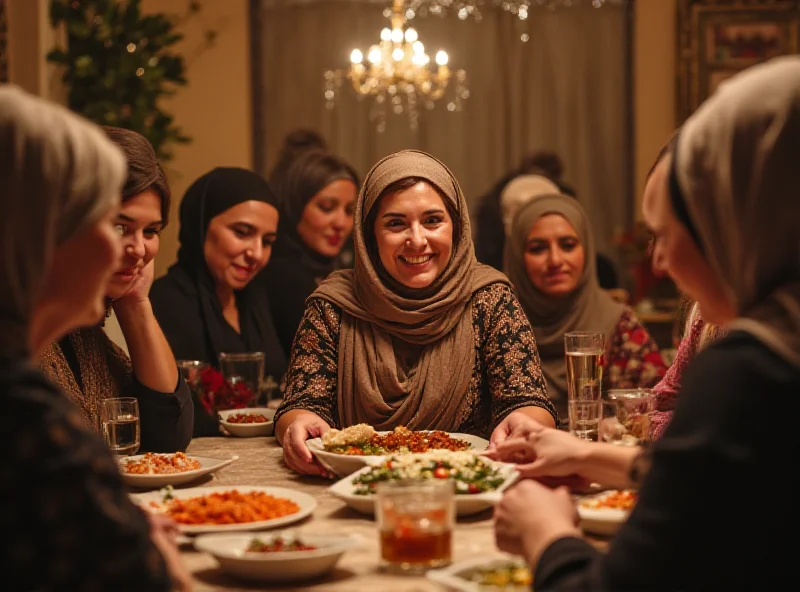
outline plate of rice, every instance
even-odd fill
[[[388,455],[399,455],[428,452],[432,450],[461,451],[478,452],[486,449],[490,443],[486,440],[470,434],[450,433],[434,430],[416,431],[400,426],[389,432],[377,432],[373,427],[366,424],[360,424],[340,430],[331,429],[321,437],[308,440],[306,444],[312,453],[326,469],[340,477],[344,477],[382,460]]]

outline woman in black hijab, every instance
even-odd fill
[[[280,381],[286,369],[286,357],[278,341],[270,316],[266,284],[262,281],[253,281],[269,260],[278,225],[278,203],[266,181],[254,172],[239,168],[216,168],[195,181],[187,191],[181,203],[178,260],[163,277],[154,282],[150,295],[154,311],[177,359],[205,361],[217,367],[220,352],[240,353],[261,351],[265,353],[265,375]]]
[[[275,246],[274,256],[264,275],[269,289],[272,315],[283,350],[289,355],[294,337],[304,313],[306,299],[331,272],[341,266],[341,254],[352,234],[354,209],[359,184],[355,170],[340,157],[325,151],[313,150],[299,155],[272,187],[281,201],[281,228]]]

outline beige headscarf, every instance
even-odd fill
[[[506,237],[510,236],[514,216],[518,210],[532,199],[541,195],[558,194],[559,190],[558,186],[547,178],[541,175],[522,175],[515,178],[506,185],[500,195],[500,204]]]
[[[0,85],[0,219],[0,357],[19,357],[29,355],[28,330],[33,308],[45,281],[55,247],[94,223],[118,203],[126,169],[124,157],[99,128],[64,108],[31,95],[12,85]]]
[[[683,199],[707,259],[726,287],[739,318],[725,328],[747,331],[793,365],[800,366],[800,56],[777,58],[750,68],[726,81],[687,121],[680,134],[673,163],[672,189],[674,202]]]
[[[506,243],[504,258],[505,270],[514,287],[521,305],[533,328],[550,399],[556,406],[560,417],[567,417],[567,384],[564,348],[564,333],[574,331],[593,331],[605,333],[607,344],[614,333],[624,309],[623,305],[613,300],[609,294],[599,286],[595,267],[596,253],[590,225],[585,211],[575,199],[564,195],[556,194],[536,197],[520,209],[514,218],[511,235]],[[542,292],[534,286],[527,274],[524,258],[528,236],[532,227],[538,219],[549,214],[558,214],[565,218],[574,228],[584,249],[585,261],[583,272],[575,290],[565,298],[555,298]]]
[[[496,282],[508,283],[507,278],[496,270],[478,263],[475,257],[466,202],[458,183],[446,166],[428,154],[407,150],[389,156],[378,162],[366,177],[356,206],[354,235],[355,268],[334,273],[311,296],[325,298],[343,310],[339,344],[338,405],[340,420],[344,426],[365,422],[381,430],[400,425],[416,428],[452,430],[456,427],[456,410],[467,392],[473,369],[475,349],[471,315],[471,296],[481,288]],[[454,244],[450,262],[431,286],[422,291],[387,285],[387,275],[378,261],[371,260],[365,240],[365,220],[385,189],[394,183],[412,177],[426,180],[451,201],[461,218],[452,222],[460,228],[460,241]],[[404,363],[402,353],[415,348],[415,363]]]

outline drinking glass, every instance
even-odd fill
[[[243,384],[253,394],[247,406],[266,406],[269,401],[263,399],[270,395],[264,391],[264,384],[265,356],[263,352],[240,353],[219,353],[220,372],[231,387]],[[266,397],[261,397],[263,392]]]
[[[604,435],[615,443],[627,445],[647,445],[650,440],[650,427],[651,417],[656,405],[656,397],[651,389],[641,388],[633,389],[611,389],[606,394],[609,404],[609,416],[612,411],[618,424],[612,432]]]
[[[178,360],[177,363],[178,369],[192,392],[197,392],[201,385],[201,376],[203,371],[210,366],[207,362],[192,360]]]
[[[138,399],[124,397],[105,399],[101,401],[100,412],[102,431],[106,442],[113,454],[120,456],[127,456],[135,454],[140,445],[140,420],[138,404]]]
[[[204,394],[203,372],[211,366],[208,362],[193,360],[177,360],[177,366],[191,393],[194,410],[194,416],[193,437],[210,437],[220,435],[220,426],[216,414],[210,414],[203,404]]]
[[[452,556],[452,535],[455,518],[455,505],[454,482],[449,479],[415,480],[382,481],[377,488],[377,504],[376,517],[379,531],[382,566],[386,571],[406,573],[421,573],[428,569],[441,567],[450,564]]]
[[[599,400],[601,391],[603,367],[603,354],[605,347],[605,337],[603,333],[581,332],[565,333],[565,348],[568,394],[568,400]]]
[[[598,441],[598,431],[601,415],[601,401],[597,400],[576,399],[568,401],[568,424],[569,432],[578,438],[587,440]]]

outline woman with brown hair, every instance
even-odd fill
[[[105,133],[124,153],[129,168],[122,194],[122,205],[114,223],[123,245],[122,259],[109,284],[107,298],[120,324],[129,352],[130,358],[108,338],[101,325],[75,330],[47,348],[41,356],[41,366],[45,374],[66,393],[96,430],[100,429],[100,400],[113,397],[135,397],[139,402],[141,431],[140,451],[172,452],[185,449],[191,440],[193,419],[190,391],[179,375],[174,355],[153,313],[148,294],[154,278],[154,258],[158,252],[161,232],[168,222],[171,196],[166,177],[148,140],[136,132],[106,126]]]
[[[277,183],[272,186],[280,201],[281,208],[279,232],[270,262],[264,273],[268,288],[271,313],[280,340],[285,352],[289,355],[294,337],[304,312],[306,299],[337,266],[337,259],[352,233],[354,212],[359,182],[355,170],[341,158],[328,152],[313,150],[299,155],[291,164]]]
[[[96,126],[61,107],[7,85],[0,85],[0,249],[0,447],[4,451],[0,463],[0,522],[4,532],[13,534],[0,557],[0,570],[9,587],[18,590],[191,590],[191,577],[181,563],[171,524],[164,516],[151,521],[131,501],[114,458],[102,439],[88,426],[82,413],[34,366],[37,353],[75,327],[97,324],[106,310],[106,284],[118,266],[122,248],[114,226],[125,169],[125,157]]]
[[[475,259],[466,201],[454,176],[441,162],[422,152],[407,150],[388,156],[376,164],[366,178],[356,204],[354,239],[356,254],[354,270],[335,271],[310,297],[294,343],[283,404],[276,415],[276,435],[283,447],[286,464],[300,473],[322,473],[304,442],[332,428],[367,423],[382,431],[396,426],[470,433],[501,441],[519,425],[534,420],[554,427],[557,413],[547,397],[533,333],[505,276]]]

